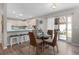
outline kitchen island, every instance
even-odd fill
[[[18,42],[20,38],[21,40],[22,39],[23,42],[26,41],[30,40],[29,39],[29,36],[27,35],[29,31],[30,32],[33,30],[31,29],[22,30],[24,29],[20,30],[8,30],[7,33],[7,44],[10,45],[11,36],[16,36],[15,38],[18,37],[19,39],[18,38]],[[19,35],[22,35],[23,33],[25,38],[23,38],[21,38],[23,37]],[[23,41],[23,39],[24,39],[26,40]],[[16,39],[15,42],[16,44]],[[18,35],[19,36],[17,36],[17,35]]]

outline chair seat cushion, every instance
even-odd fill
[[[52,40],[54,39],[48,39],[44,41],[50,42],[54,41]]]
[[[40,44],[42,41],[43,40],[37,39],[36,40],[37,44]]]
[[[44,41],[44,43],[49,45],[52,46],[53,46],[52,42]]]

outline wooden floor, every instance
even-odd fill
[[[25,43],[21,44],[18,45],[16,44],[16,45],[13,45],[12,49],[11,47],[8,47],[7,49],[3,50],[2,47],[0,47],[0,55],[34,55],[36,54],[35,51],[32,49],[32,47],[30,48],[30,54],[29,54],[29,43],[28,42],[25,42]],[[56,54],[56,55],[79,55],[79,47],[71,45],[65,42],[62,41],[58,41],[58,46],[59,46],[59,53]],[[45,51],[43,53],[39,52],[39,55],[53,55],[53,51],[52,48],[50,46],[49,49],[45,49]],[[1,46],[1,45],[0,45]]]

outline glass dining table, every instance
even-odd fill
[[[44,44],[45,40],[46,40],[50,38],[52,36],[47,34],[46,34],[42,33],[44,34],[38,35],[37,39],[41,39],[42,40],[42,44],[43,50],[44,52],[45,42]]]

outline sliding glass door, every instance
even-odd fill
[[[66,18],[67,17],[63,16],[61,18],[60,16],[59,23],[59,39],[64,40],[66,40],[67,36],[67,29],[66,22]]]
[[[59,23],[59,38],[60,40],[64,40],[67,41],[65,40],[71,41],[72,33],[72,16],[62,16],[61,18],[60,16]]]
[[[67,40],[70,42],[72,38],[72,16],[68,16],[67,19]]]

